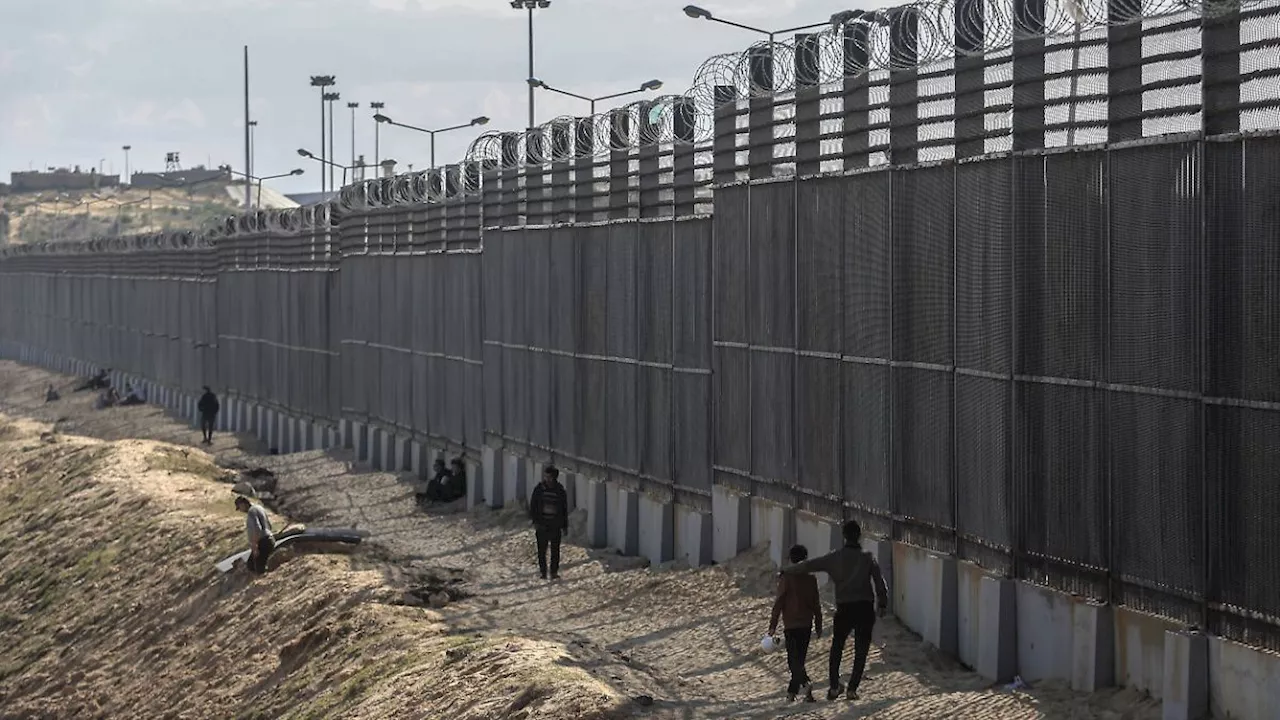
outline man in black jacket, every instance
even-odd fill
[[[208,385],[203,387],[204,393],[198,402],[197,408],[201,418],[201,425],[203,436],[203,444],[211,445],[217,415],[220,409],[219,401]]]
[[[559,470],[551,464],[544,469],[542,481],[532,492],[529,509],[531,519],[535,528],[540,574],[542,579],[547,579],[548,573],[547,551],[550,547],[550,579],[557,580],[560,560],[560,548],[562,536],[568,525],[568,499],[566,490],[558,480]]]

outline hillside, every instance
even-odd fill
[[[242,548],[244,518],[232,507],[230,485],[218,481],[225,474],[206,454],[150,440],[108,442],[54,434],[46,424],[0,419],[0,611],[0,718],[415,718],[586,718],[610,716],[619,699],[609,688],[567,663],[561,646],[507,634],[454,634],[422,599],[436,576],[427,569],[413,574],[395,570],[369,554],[281,556],[275,571],[255,579],[240,569],[224,576],[214,571],[214,561]]]
[[[203,183],[188,187],[150,190],[129,188],[111,188],[98,191],[69,191],[57,194],[57,203],[53,192],[0,195],[0,210],[9,213],[9,242],[15,244],[62,240],[79,240],[97,236],[125,235],[170,230],[195,229],[220,216],[242,212],[244,184]],[[260,204],[265,207],[286,207],[295,205],[269,187],[263,187]],[[253,201],[259,202],[256,187]]]

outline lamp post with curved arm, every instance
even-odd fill
[[[288,172],[259,177],[251,174],[238,171],[228,167],[227,170],[233,174],[246,178],[246,183],[256,181],[257,186],[256,201],[256,205],[260,208],[261,202],[262,184],[265,180],[304,175],[305,170],[301,168],[296,168]]]
[[[307,149],[299,148],[296,153],[302,157],[313,160],[331,168],[342,169],[342,185],[346,185],[348,167],[331,161],[325,158],[318,157]],[[298,171],[289,174],[301,174]],[[321,176],[325,175],[322,171]]]
[[[431,139],[430,150],[430,166],[435,169],[435,138],[436,134],[477,126],[486,125],[489,121],[489,117],[481,116],[474,118],[467,123],[438,129],[428,129],[397,122],[380,112],[373,117],[379,124],[383,123],[416,131],[429,134]]]
[[[659,89],[664,85],[660,80],[654,79],[642,83],[638,88],[620,92],[594,97],[585,96],[551,86],[537,78],[529,78],[527,82],[531,88],[544,90],[589,102],[590,106],[590,114],[594,116],[597,102]]]

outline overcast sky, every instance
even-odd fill
[[[242,46],[251,48],[251,110],[257,122],[255,169],[261,176],[304,166],[307,175],[275,182],[288,192],[319,190],[318,166],[297,156],[297,147],[319,150],[319,91],[308,86],[310,74],[336,74],[341,100],[337,114],[336,157],[351,160],[351,118],[345,102],[357,101],[356,151],[373,160],[373,123],[368,101],[386,102],[385,113],[401,122],[432,128],[458,124],[480,114],[493,118],[488,129],[521,129],[527,116],[526,17],[504,0],[3,0],[0,10],[0,173],[56,165],[104,166],[108,172],[124,172],[123,144],[132,145],[131,169],[161,170],[166,151],[180,151],[184,166],[229,163],[243,170]],[[554,0],[550,9],[536,11],[537,75],[548,83],[585,95],[612,93],[656,77],[667,83],[662,92],[683,92],[706,56],[745,47],[758,38],[732,27],[687,19],[680,10],[688,0]],[[825,20],[834,12],[853,6],[871,7],[866,0],[705,0],[701,5],[723,17],[766,28],[782,28]],[[381,134],[382,155],[422,169],[428,165],[428,136],[384,125]],[[584,103],[540,91],[537,106],[539,123],[557,115],[585,113]],[[469,129],[438,137],[437,162],[459,160],[476,132]]]

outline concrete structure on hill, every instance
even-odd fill
[[[78,165],[73,168],[52,168],[46,171],[24,171],[11,173],[11,193],[37,192],[51,190],[58,191],[93,190],[108,187],[116,187],[120,185],[120,177],[113,175],[100,174],[94,169],[83,173]]]
[[[232,175],[227,169],[207,169],[201,165],[191,169],[156,173],[133,173],[131,180],[131,185],[136,188],[153,189],[210,182],[225,182],[229,183],[233,180]]]

